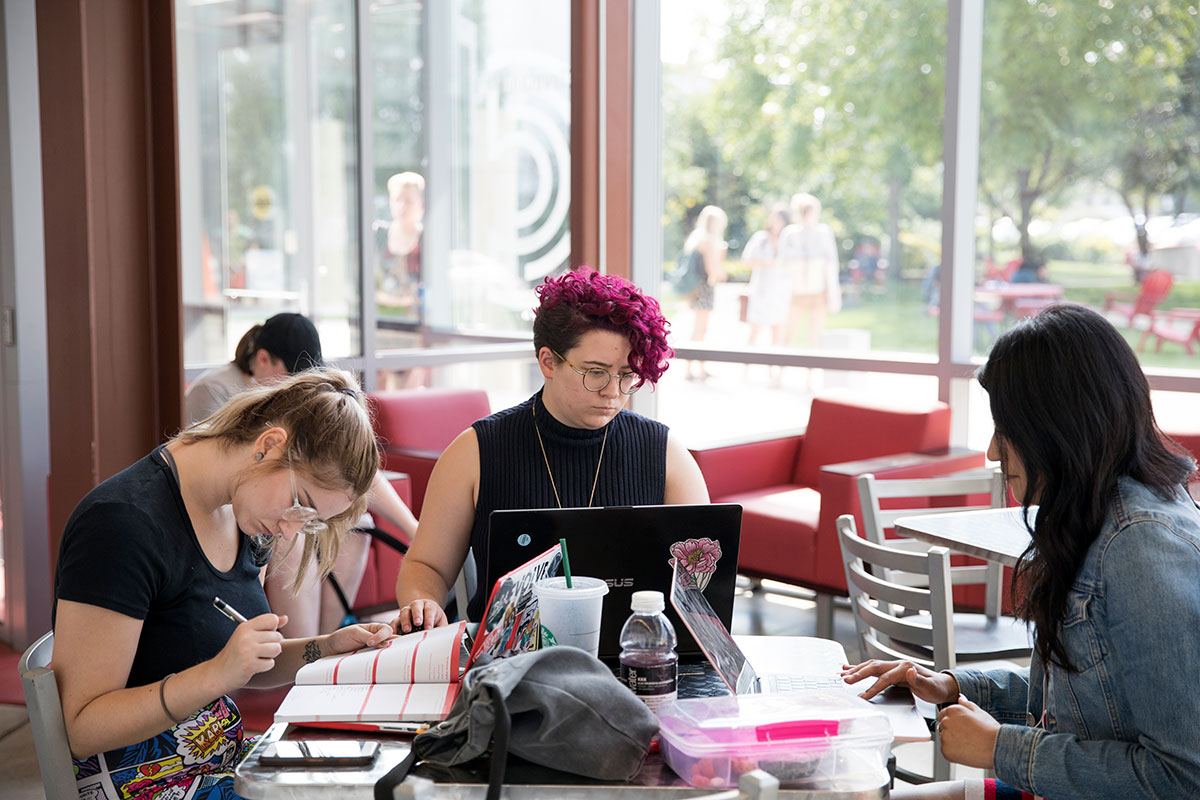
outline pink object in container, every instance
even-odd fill
[[[871,704],[847,693],[823,691],[808,691],[782,694],[746,695],[669,701],[659,708],[661,750],[665,760],[678,775],[693,786],[709,788],[735,787],[741,774],[761,768],[780,780],[782,788],[857,791],[871,790],[888,783],[886,763],[892,740],[891,726],[885,714]]]

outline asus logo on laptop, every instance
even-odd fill
[[[629,588],[634,586],[634,578],[606,578],[605,583],[611,588]]]

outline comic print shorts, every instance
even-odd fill
[[[233,800],[238,797],[233,788],[233,770],[254,744],[256,737],[245,738],[241,714],[231,698],[223,696],[189,716],[185,721],[152,738],[128,747],[118,748],[84,759],[73,761],[81,800]]]

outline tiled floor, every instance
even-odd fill
[[[0,705],[0,797],[4,800],[38,800],[43,794],[27,714],[23,706]],[[811,601],[769,592],[750,593],[740,590],[734,606],[733,632],[737,633],[781,635],[815,635],[815,607]],[[838,607],[835,613],[834,636],[843,644],[851,661],[857,658],[853,618],[845,607]],[[919,772],[928,772],[930,763],[930,744],[909,744],[897,748],[896,753],[901,764]],[[970,774],[978,771],[964,770]]]

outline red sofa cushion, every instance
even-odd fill
[[[375,416],[375,430],[386,445],[411,450],[426,450],[442,452],[452,440],[474,421],[491,413],[486,391],[440,388],[372,392],[369,397]]]
[[[355,597],[350,604],[356,608],[380,605],[395,604],[395,584],[402,556],[398,551],[379,541],[373,539],[369,549],[363,576]],[[388,480],[405,504],[411,506],[411,479],[407,475]],[[409,536],[402,531],[392,526],[380,516],[375,515],[375,525],[405,543],[409,543]]]
[[[1181,446],[1190,452],[1194,459],[1200,460],[1200,423],[1195,430],[1185,430],[1163,431],[1167,436]]]
[[[1200,424],[1197,424],[1193,429],[1165,431],[1166,435],[1190,452],[1193,458],[1200,462]],[[1200,503],[1200,471],[1193,475],[1188,487],[1190,495]]]
[[[420,516],[429,477],[436,460],[451,441],[475,421],[490,414],[490,407],[486,392],[482,390],[432,388],[375,392],[368,396],[374,415],[374,426],[383,448],[383,466],[387,469],[408,474],[412,481],[412,501],[409,505],[415,515]]]
[[[716,502],[727,502],[726,498],[736,495],[778,485],[791,483],[797,457],[803,438],[802,433],[757,441],[691,451],[703,474],[710,497]]]
[[[738,559],[739,571],[758,577],[800,576],[807,573],[806,566],[813,563],[816,553],[816,541],[821,499],[814,489],[787,484],[721,497],[720,502],[740,503],[743,507],[742,530],[753,534],[742,536]]]
[[[829,464],[860,460],[890,453],[926,452],[946,447],[949,441],[950,411],[948,404],[937,402],[906,402],[873,398],[869,401],[845,396],[829,395],[813,399],[808,426],[796,460],[794,482],[804,486],[819,487],[821,467]]]

